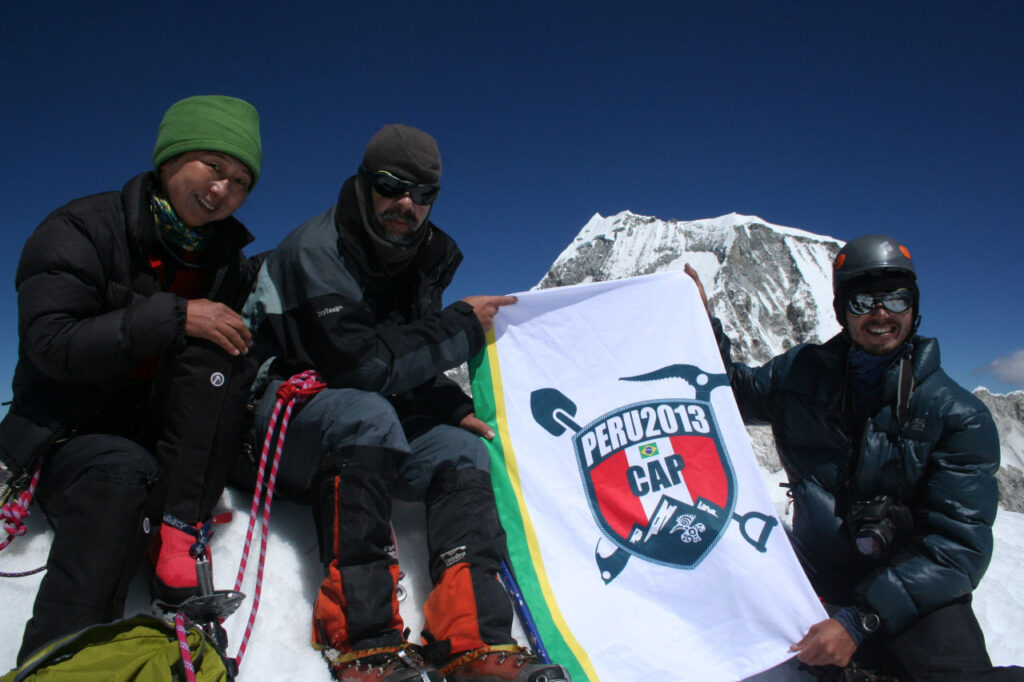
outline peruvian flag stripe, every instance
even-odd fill
[[[590,474],[601,515],[620,538],[628,539],[630,533],[635,525],[646,526],[648,520],[640,499],[634,496],[628,485],[627,471],[629,467],[629,462],[625,452],[620,450],[607,458],[591,469]]]
[[[729,489],[726,474],[723,468],[720,456],[712,438],[701,436],[673,436],[672,440],[674,451],[682,456],[684,460],[683,477],[694,501],[700,496],[721,508],[727,507]]]

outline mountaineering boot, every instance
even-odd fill
[[[211,554],[207,544],[212,534],[211,527],[214,521],[209,519],[206,523],[187,524],[165,513],[159,534],[150,549],[150,558],[154,566],[153,583],[153,597],[170,604],[179,604],[189,598],[200,595],[196,569],[196,559],[202,554],[209,562]]]
[[[527,649],[514,645],[497,645],[480,648],[454,657],[440,670],[448,682],[571,682],[571,677],[564,667],[551,663],[545,663]]]
[[[332,677],[340,682],[444,682],[444,679],[433,666],[425,662],[413,645],[405,644],[401,646],[358,650],[342,654],[334,650],[324,650],[323,655],[330,665]]]

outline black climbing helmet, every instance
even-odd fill
[[[888,290],[904,287],[912,291],[915,320],[914,329],[919,323],[919,292],[915,268],[908,249],[890,237],[882,235],[868,235],[851,240],[838,253],[833,264],[834,311],[841,326],[845,328],[846,320],[845,310],[848,298],[853,294],[866,291]]]

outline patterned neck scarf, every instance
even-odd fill
[[[882,380],[889,368],[899,355],[912,353],[913,344],[909,341],[891,353],[881,356],[873,355],[856,346],[851,346],[848,355],[851,384],[857,392],[866,394],[877,393],[882,389]]]
[[[150,210],[159,231],[165,242],[185,252],[201,252],[206,249],[214,231],[212,227],[206,225],[193,228],[187,226],[179,219],[169,201],[163,197],[153,193],[150,198]]]

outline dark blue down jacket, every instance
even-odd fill
[[[993,547],[992,526],[997,509],[998,491],[995,477],[1001,456],[998,435],[990,412],[977,398],[950,379],[940,367],[939,345],[933,338],[913,337],[912,365],[915,384],[904,423],[898,423],[896,405],[899,365],[898,361],[887,372],[881,408],[866,423],[859,443],[852,443],[844,417],[849,341],[843,333],[822,344],[800,344],[758,368],[729,363],[731,384],[745,422],[770,425],[791,486],[794,508],[792,540],[820,597],[835,605],[865,604],[881,615],[886,632],[899,632],[925,614],[973,591],[990,563]],[[914,516],[914,534],[901,550],[874,566],[857,555],[843,519],[851,503],[886,494],[908,505]],[[724,358],[728,359],[728,340],[719,333]]]

